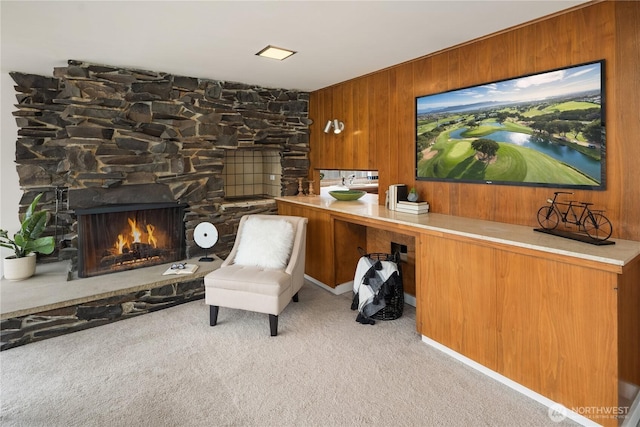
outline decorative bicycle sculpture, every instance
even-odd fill
[[[547,199],[548,205],[543,206],[538,210],[537,217],[538,222],[544,230],[555,230],[561,220],[562,223],[577,226],[579,231],[586,233],[592,239],[598,241],[605,241],[612,235],[612,225],[609,219],[604,215],[602,210],[593,210],[589,207],[594,204],[592,203],[571,201],[567,202],[560,202],[556,200],[559,194],[574,194],[571,192],[564,192],[560,191],[555,193],[553,199]]]

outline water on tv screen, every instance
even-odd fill
[[[600,190],[605,189],[604,60],[549,71],[416,98],[416,176],[417,180],[454,181],[472,183],[537,186]]]

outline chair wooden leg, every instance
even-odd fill
[[[219,306],[210,305],[210,326],[215,326],[217,323],[217,319],[219,310]]]
[[[277,315],[269,314],[270,332],[272,337],[273,336],[277,336],[278,322],[278,317]]]
[[[292,298],[293,302],[297,302],[299,301],[299,297],[297,292]]]

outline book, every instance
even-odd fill
[[[424,213],[428,213],[429,209],[429,205],[427,201],[420,202],[416,202],[400,201],[397,203],[396,210],[399,211],[409,213],[414,213],[419,214]]]
[[[406,201],[398,201],[396,206],[400,206],[412,209],[416,209],[416,210],[425,208],[428,209],[429,207],[429,203],[425,201],[412,202]]]
[[[180,263],[173,263],[162,275],[174,275],[189,274],[193,274],[200,267],[196,264]]]
[[[388,208],[391,210],[396,210],[396,208],[398,201],[406,201],[408,192],[406,185],[402,184],[394,184],[389,186],[388,195],[389,200],[389,204]]]
[[[396,188],[396,203],[403,201],[407,201],[408,191],[407,186],[403,184],[398,184]]]
[[[400,205],[396,207],[396,211],[398,212],[414,214],[424,214],[428,213],[428,208],[424,209],[416,210],[411,208],[407,208]]]

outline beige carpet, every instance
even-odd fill
[[[217,327],[208,327],[208,308],[203,301],[197,301],[150,314],[0,352],[1,382],[1,404],[0,423],[3,427],[18,426],[357,426],[574,426],[570,419],[558,424],[549,419],[547,408],[465,366],[423,343],[415,330],[415,310],[408,305],[402,318],[369,326],[355,322],[356,313],[350,310],[350,295],[336,296],[308,282],[300,292],[300,302],[290,304],[280,317],[279,337],[270,337],[267,315],[221,308]]]

